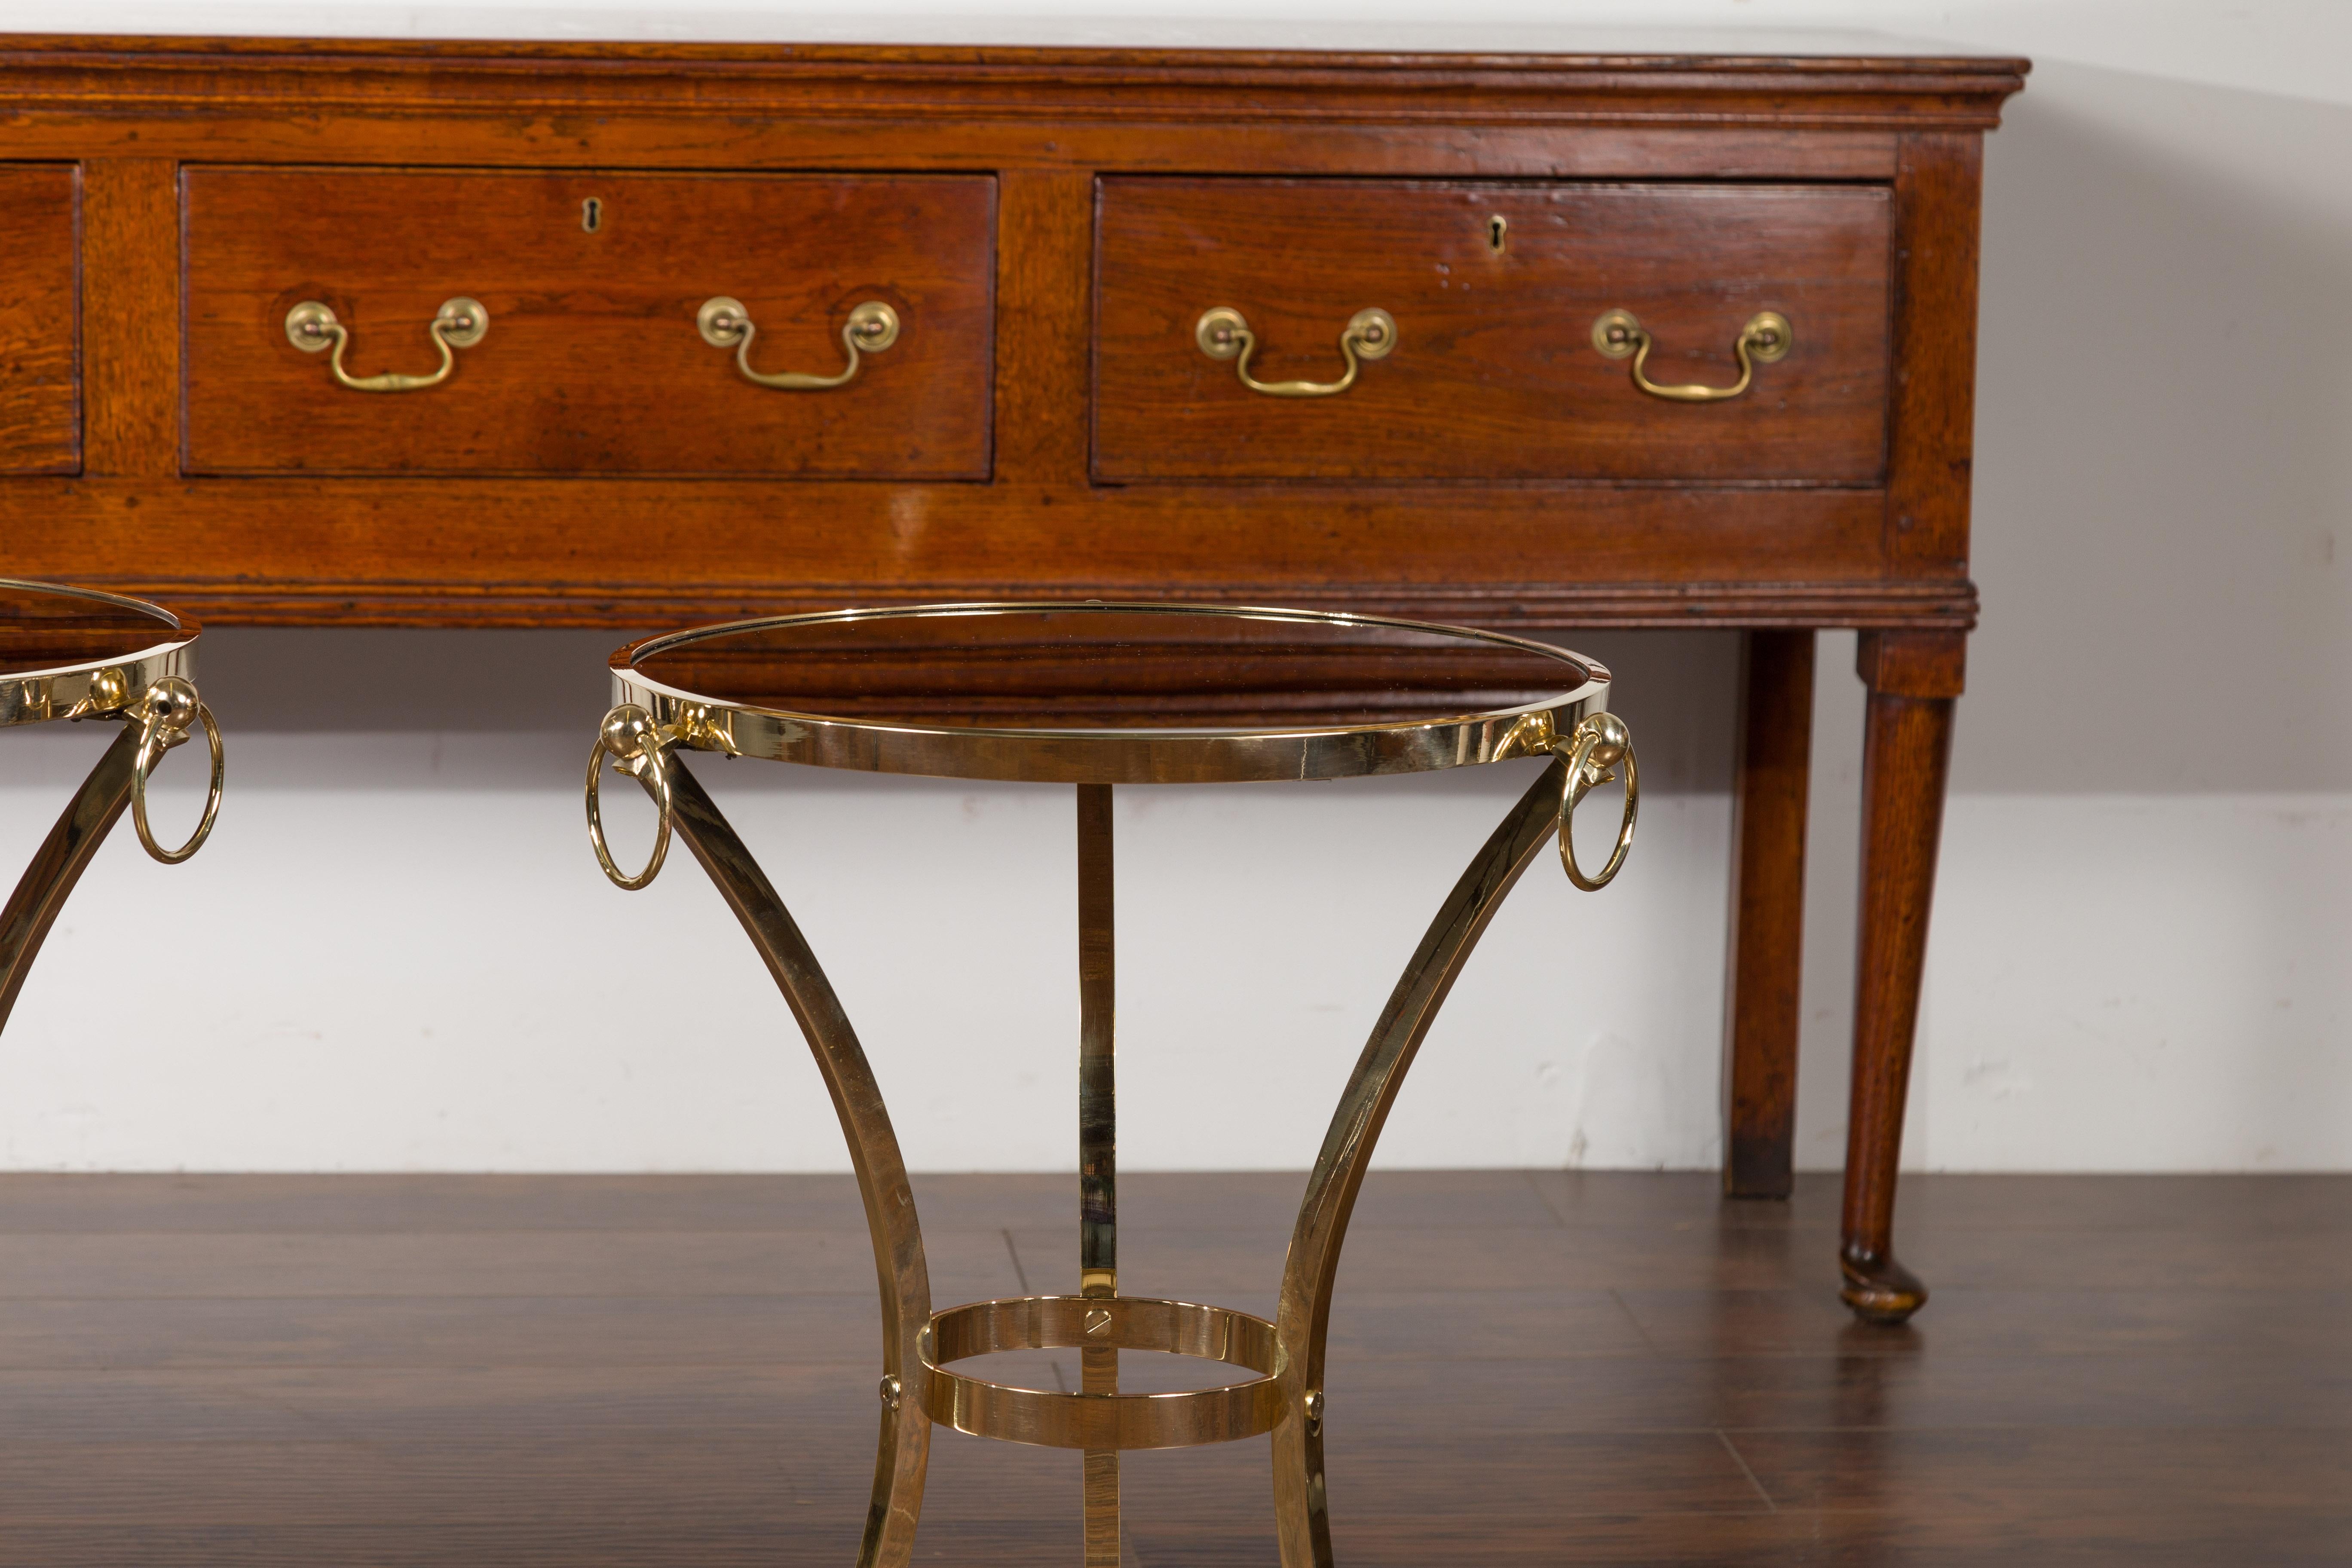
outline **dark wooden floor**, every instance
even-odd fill
[[[1906,1254],[1937,1293],[1910,1330],[1855,1327],[1832,1297],[1833,1189],[1809,1179],[1793,1205],[1719,1205],[1708,1176],[1500,1173],[1378,1175],[1368,1190],[1343,1264],[1328,1393],[1333,1519],[1343,1565],[2268,1563],[2352,1563],[2352,1178],[1912,1178],[1904,1189]],[[96,1177],[0,1176],[0,1564],[850,1564],[871,1469],[877,1361],[869,1257],[853,1190],[837,1178]],[[1269,1311],[1299,1176],[1123,1178],[1123,1286]],[[1078,1457],[940,1435],[918,1553],[924,1562],[1036,1566],[1078,1560]],[[955,1177],[918,1181],[939,1302],[1075,1286],[1074,1180]],[[1274,1563],[1266,1438],[1222,1448],[1129,1457],[1129,1549],[1139,1568]],[[1129,1355],[1129,1387],[1177,1366],[1169,1357]],[[1071,1376],[1039,1356],[1030,1376]]]

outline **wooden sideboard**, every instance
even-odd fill
[[[1895,1175],[1952,717],[1976,604],[1967,550],[1980,140],[2025,62],[1933,55],[1423,55],[1019,48],[407,44],[13,37],[0,57],[0,570],[147,595],[216,624],[656,626],[801,607],[979,597],[1142,595],[1378,611],[1523,630],[1710,626],[1747,629],[1727,1061],[1727,1191],[1784,1196],[1790,1181],[1813,630],[1856,626],[1869,698],[1856,1064],[1843,1247],[1849,1303],[1868,1318],[1902,1319],[1925,1298],[1890,1249]]]

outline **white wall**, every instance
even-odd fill
[[[1418,4],[1253,5],[1190,0],[1172,22],[1003,21],[931,3],[845,22],[778,15],[142,4],[0,8],[13,28],[705,37],[1053,37],[1578,46],[1542,20],[1889,27],[2038,58],[2029,88],[1989,144],[1974,566],[1986,601],[1962,713],[1906,1158],[1937,1169],[2304,1169],[2352,1167],[2347,952],[2352,918],[2352,616],[2344,552],[2352,468],[2352,8],[2331,4],[1670,4],[1599,6]],[[0,1166],[75,1168],[834,1169],[845,1163],[812,1068],[750,952],[688,861],[634,899],[606,888],[581,843],[577,781],[602,695],[603,634],[226,632],[207,635],[205,689],[231,729],[233,795],[214,844],[182,868],[152,866],[125,834],[93,867],[0,1040]],[[1303,1164],[1364,1029],[1435,901],[1519,785],[1507,766],[1457,778],[1126,795],[1121,810],[1123,1159],[1135,1167]],[[1727,636],[1575,637],[1620,668],[1651,788],[1640,848],[1617,887],[1588,899],[1542,866],[1524,882],[1453,997],[1382,1148],[1393,1164],[1706,1165],[1716,1161],[1732,650]],[[928,1168],[1050,1168],[1072,1163],[1071,826],[1066,792],[842,780],[747,763],[706,770],[831,965],[886,1079],[912,1163]],[[1800,1160],[1833,1166],[1842,1155],[1860,716],[1850,637],[1823,637]],[[0,736],[0,865],[20,865],[102,738],[58,728]],[[491,672],[497,696],[446,698],[464,669]]]

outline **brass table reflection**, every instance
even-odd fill
[[[152,604],[90,590],[0,578],[0,728],[53,721],[121,721],[121,728],[43,843],[0,913],[0,1028],[4,1028],[34,958],[79,876],[127,805],[141,842],[155,859],[173,864],[189,858],[207,838],[217,815],[225,773],[218,727],[193,685],[199,626]],[[191,727],[200,721],[210,751],[210,782],[204,815],[193,837],[176,850],[163,847],[150,830],[146,799],[148,778],[164,752],[190,739]]]
[[[769,618],[652,637],[612,657],[614,698],[587,765],[590,840],[609,878],[625,889],[644,888],[659,870],[673,835],[701,862],[758,948],[808,1039],[846,1133],[875,1246],[883,1321],[880,1442],[860,1568],[909,1562],[933,1422],[981,1436],[1084,1451],[1085,1563],[1117,1568],[1119,1452],[1274,1435],[1275,1497],[1284,1568],[1326,1568],[1332,1562],[1323,1464],[1323,1377],[1330,1295],[1347,1224],[1378,1134],[1439,1006],[1482,931],[1522,871],[1551,843],[1576,886],[1595,890],[1615,876],[1632,842],[1638,801],[1636,761],[1623,725],[1605,710],[1611,675],[1591,658],[1500,635],[1386,619],[1293,611],[1093,603],[944,605]],[[1275,1320],[1195,1303],[1126,1297],[1118,1291],[1111,802],[1117,784],[1346,778],[1514,760],[1549,758],[1445,900],[1380,1017],[1331,1121],[1295,1225]],[[773,888],[682,760],[688,750],[866,771],[1076,785],[1079,932],[1079,1291],[934,1309],[908,1178],[877,1084],[841,1004]],[[603,832],[599,785],[607,765],[635,779],[657,805],[656,841],[645,868],[630,875],[614,863]],[[996,1384],[953,1370],[967,1356],[1039,1347],[1079,1349],[1084,1385],[1070,1394]],[[1120,1348],[1214,1358],[1255,1376],[1188,1393],[1120,1394]],[[1622,807],[1612,853],[1596,872],[1577,861],[1569,822],[1587,791],[1622,777]]]

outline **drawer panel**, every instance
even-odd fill
[[[995,184],[991,176],[681,175],[599,172],[497,173],[192,167],[183,174],[186,273],[185,469],[197,473],[635,474],[979,479],[990,469]],[[706,342],[697,316],[715,298],[737,300],[752,323],[751,370],[835,377],[851,363],[843,335],[858,306],[877,300],[896,316],[896,340],[865,355],[846,384],[793,391],[755,384],[738,371],[734,348]],[[313,327],[308,353],[289,337],[289,312],[309,301],[325,305],[345,334],[345,371],[354,378],[435,373],[441,354],[432,323],[448,300],[478,300],[488,319],[479,341],[455,348],[447,379],[420,389],[369,393],[335,383],[331,330]]]
[[[80,468],[78,166],[68,164],[0,164],[0,474],[75,474]]]
[[[1098,182],[1094,474],[1100,482],[1187,479],[1527,479],[1878,482],[1885,472],[1891,202],[1885,187],[1137,178]],[[1258,381],[1336,382],[1345,370],[1339,338],[1357,311],[1378,307],[1396,322],[1391,352],[1362,363],[1354,384],[1339,395],[1280,398],[1254,392],[1195,340],[1202,314],[1214,306],[1237,310],[1255,342],[1247,368]],[[1759,312],[1779,312],[1790,325],[1783,358],[1756,364],[1748,390],[1724,401],[1668,401],[1635,386],[1630,359],[1605,357],[1592,342],[1596,321],[1610,310],[1628,311],[1654,342],[1643,369],[1654,384],[1729,386],[1739,377],[1735,343]]]

